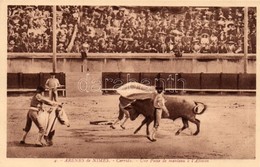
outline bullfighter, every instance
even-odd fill
[[[26,120],[26,124],[24,129],[22,130],[24,131],[21,141],[20,139],[20,144],[25,144],[25,142],[27,135],[31,128],[32,124],[33,121],[39,130],[38,136],[36,141],[35,146],[40,147],[44,146],[44,145],[41,140],[42,140],[43,137],[45,132],[44,127],[44,121],[40,119],[40,115],[43,114],[44,110],[43,109],[43,104],[49,105],[52,106],[58,106],[62,105],[56,102],[52,101],[51,101],[45,98],[42,94],[45,90],[45,88],[41,86],[38,86],[36,90],[36,92],[34,96],[32,97],[29,110],[27,114]]]

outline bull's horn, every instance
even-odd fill
[[[193,111],[196,115],[198,112],[198,106],[195,101],[196,106],[194,106]]]

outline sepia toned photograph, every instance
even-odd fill
[[[120,163],[144,165],[172,165],[197,163],[208,165],[213,161],[242,161],[257,164],[257,129],[258,124],[257,103],[257,26],[258,4],[227,3],[222,5],[209,3],[196,3],[176,5],[170,2],[162,3],[129,4],[125,3],[90,4],[82,3],[68,4],[60,2],[58,3],[37,5],[28,3],[20,4],[4,4],[5,30],[2,35],[6,56],[4,61],[6,68],[5,75],[6,116],[4,124],[6,129],[5,159],[12,160],[22,159],[39,160],[47,160],[53,163],[84,163],[84,166],[93,163],[99,163],[120,165]]]

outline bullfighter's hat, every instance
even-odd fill
[[[42,86],[38,86],[36,90],[36,91],[40,92],[44,92],[45,90],[46,89]]]
[[[159,86],[156,86],[155,88],[158,93],[160,93],[164,90],[163,87]]]

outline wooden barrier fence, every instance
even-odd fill
[[[38,85],[44,86],[48,78],[50,78],[50,73],[7,73],[7,93],[18,93],[35,92],[36,89]],[[65,85],[63,88],[59,88],[58,91],[59,93],[60,91],[62,95],[65,96],[66,91],[65,74],[66,73],[58,73],[57,72],[56,77],[59,81],[61,85]]]
[[[102,89],[104,92],[109,91],[113,91],[120,86],[128,82],[133,82],[133,81],[145,84],[151,86],[162,86],[167,91],[186,91],[209,92],[256,92],[256,74],[248,74],[240,73],[236,74],[226,73],[123,73],[107,72],[103,72],[102,75]]]
[[[103,72],[101,85],[103,94],[109,91],[115,91],[115,89],[128,82],[137,82],[152,86],[160,86],[164,87],[166,91],[171,92],[177,93],[182,91],[191,92],[252,92],[256,92],[256,74],[248,74],[240,73],[236,74],[230,73],[137,73],[107,72]],[[19,93],[34,92],[37,86],[40,85],[44,86],[46,81],[50,77],[50,73],[7,73],[7,93]],[[65,73],[57,73],[56,76],[59,80],[61,84],[65,86],[64,88],[57,90],[64,96],[66,96],[66,91]]]

